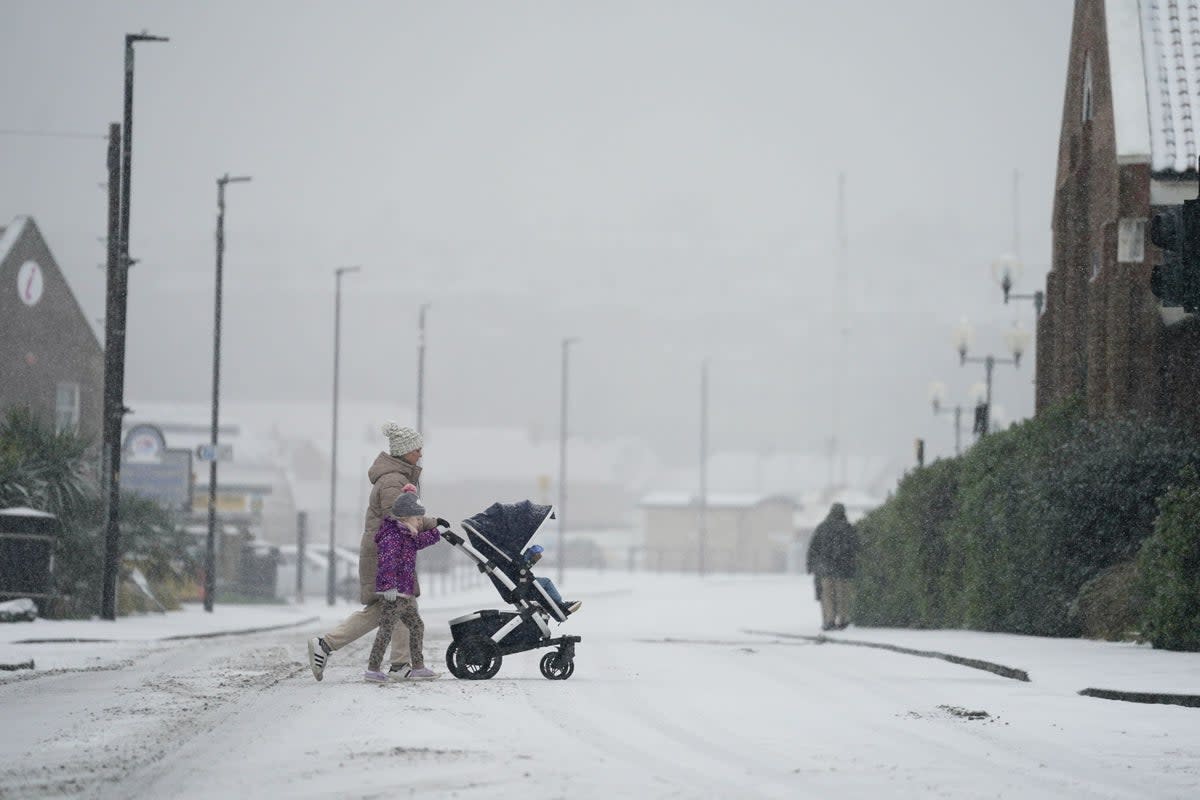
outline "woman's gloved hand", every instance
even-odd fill
[[[378,596],[385,601],[390,602],[394,602],[398,599],[399,593],[397,589],[390,589],[383,592],[377,592]]]

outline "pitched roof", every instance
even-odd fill
[[[1105,7],[1109,63],[1112,82],[1112,99],[1118,164],[1149,163],[1154,173],[1181,173],[1195,168],[1200,151],[1196,117],[1200,117],[1200,0],[1106,0]]]
[[[24,216],[20,216],[15,218],[13,223],[6,227],[0,228],[0,263],[3,263],[7,258],[12,248],[21,237],[29,218]]]
[[[1200,110],[1200,0],[1141,0],[1143,54],[1144,58],[1146,96],[1149,106],[1149,124],[1153,172],[1181,172],[1195,168],[1198,154],[1196,122],[1194,118]]]

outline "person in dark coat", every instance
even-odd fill
[[[847,519],[844,504],[834,503],[825,519],[816,528],[807,552],[807,571],[814,575],[822,608],[822,630],[844,629],[850,623],[853,600],[853,581],[857,568],[859,541],[853,526]]]

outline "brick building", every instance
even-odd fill
[[[0,410],[27,406],[46,421],[53,421],[57,430],[76,429],[97,443],[101,436],[103,396],[103,350],[32,217],[18,217],[9,226],[0,229]]]
[[[1149,289],[1150,272],[1160,255],[1147,237],[1147,222],[1158,209],[1198,196],[1196,162],[1200,152],[1200,0],[1076,0],[1060,140],[1053,214],[1053,256],[1046,287],[1047,307],[1038,325],[1037,409],[1074,395],[1085,397],[1089,416],[1129,413],[1175,419],[1200,428],[1196,399],[1200,392],[1200,321],[1176,308],[1162,308]]]

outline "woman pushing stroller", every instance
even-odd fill
[[[364,679],[369,682],[384,683],[389,681],[389,676],[381,671],[383,657],[391,640],[396,618],[408,627],[411,666],[404,677],[411,679],[436,679],[437,674],[425,667],[423,656],[424,627],[414,597],[416,561],[416,552],[440,541],[440,535],[436,527],[420,531],[426,511],[417,496],[415,486],[407,485],[391,507],[391,515],[382,520],[375,538],[378,555],[375,590],[381,604],[380,620]]]

